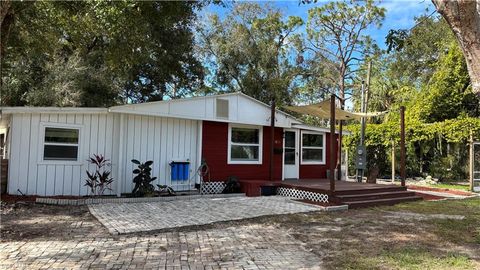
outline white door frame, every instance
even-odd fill
[[[299,156],[300,152],[300,137],[299,137],[301,134],[299,129],[284,129],[283,144],[282,167],[283,165],[282,174],[282,180],[289,179],[299,179],[299,172],[300,160]],[[286,154],[285,147],[285,132],[295,132],[295,149],[296,147],[295,155],[295,165],[286,165],[285,162],[285,152]],[[296,178],[286,178],[285,175],[286,166],[296,166]]]

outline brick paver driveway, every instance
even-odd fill
[[[267,218],[263,221],[249,222],[218,223],[201,227],[190,227],[159,232],[134,233],[121,235],[112,235],[91,215],[86,206],[54,206],[31,204],[17,207],[11,212],[3,210],[1,227],[2,235],[0,242],[0,269],[319,269],[322,259],[319,254],[308,249],[302,241],[298,240],[286,229]],[[260,209],[266,205],[257,207]]]
[[[120,234],[146,231],[150,231],[188,226],[201,225],[222,221],[238,220],[268,215],[289,214],[316,211],[320,209],[316,206],[302,203],[278,196],[271,196],[269,197],[240,197],[218,198],[206,198],[191,200],[182,200],[159,202],[137,203],[119,203],[97,204],[89,206],[90,212],[113,234]]]

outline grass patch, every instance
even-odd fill
[[[452,189],[453,190],[469,191],[469,187],[468,185],[464,185],[449,183],[441,183],[433,185],[428,185],[428,186],[436,188]]]
[[[393,211],[404,211],[413,212],[421,214],[435,214],[458,215],[462,215],[466,218],[462,220],[450,219],[431,219],[424,221],[432,226],[430,230],[442,239],[455,243],[463,243],[480,244],[480,197],[475,198],[437,201],[423,201],[396,205],[388,207],[383,207],[378,209]]]
[[[440,214],[463,215],[480,215],[480,197],[473,197],[475,198],[463,199],[457,199],[437,201],[422,201],[407,203],[399,204],[392,206],[378,208],[378,209],[392,211],[406,211],[418,213],[423,214]]]
[[[427,201],[421,201],[361,210],[356,215],[362,215],[359,220],[353,216],[351,218],[359,222],[359,226],[354,228],[355,232],[345,227],[339,232],[329,233],[330,237],[340,240],[341,245],[337,249],[336,254],[328,258],[327,268],[338,269],[415,269],[423,270],[430,269],[475,269],[480,265],[476,258],[469,258],[469,254],[462,251],[480,249],[480,197],[459,200]],[[454,215],[464,215],[465,219],[450,219],[446,217],[435,217],[418,220],[405,220],[401,223],[395,223],[387,228],[378,225],[386,211],[397,212],[412,212],[427,215],[435,214]],[[374,234],[381,236],[378,240],[370,234],[369,239],[364,239],[365,235],[357,232],[364,232],[369,230]],[[388,239],[388,234],[399,236],[405,235],[404,238]],[[359,239],[357,243],[345,243],[346,239]],[[367,226],[370,221],[377,222],[377,227]],[[445,246],[450,245],[457,248],[445,250]],[[378,216],[378,221],[373,217]]]
[[[417,270],[436,269],[440,270],[455,269],[472,269],[474,266],[474,262],[470,259],[467,256],[455,253],[448,253],[440,255],[436,255],[425,248],[417,247],[404,247],[390,250],[383,250],[378,256],[370,257],[362,255],[359,256],[349,257],[341,268],[348,269],[408,269]]]
[[[433,226],[431,231],[443,239],[455,243],[460,244],[465,243],[476,244],[480,244],[480,218],[476,217],[467,217],[463,220],[441,219],[436,219],[428,221]]]

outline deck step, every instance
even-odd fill
[[[367,200],[359,201],[345,202],[343,203],[349,205],[349,209],[353,208],[357,208],[373,206],[387,205],[391,205],[399,203],[415,201],[420,200],[422,200],[422,197],[418,196],[407,196],[409,197],[389,198],[383,199]]]
[[[368,188],[370,187],[364,188],[355,189],[347,190],[343,190],[335,191],[335,194],[339,196],[344,195],[353,195],[366,194],[379,193],[396,192],[407,191],[407,187],[397,186],[385,186],[387,187]]]
[[[397,186],[387,186],[383,187],[361,187],[352,189],[344,190],[336,190],[335,193],[337,195],[349,195],[368,194],[377,193],[394,192],[407,191],[407,187]],[[313,186],[297,186],[285,184],[281,184],[277,186],[307,191],[324,193],[328,193],[328,189],[323,189]]]
[[[401,190],[403,191],[396,191],[368,193],[362,194],[342,195],[338,195],[336,196],[340,201],[345,202],[359,201],[374,200],[383,199],[408,197],[415,196],[415,192],[409,191],[405,191]]]

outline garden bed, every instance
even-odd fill
[[[189,200],[201,198],[217,198],[238,197],[242,197],[246,195],[242,193],[235,193],[233,194],[217,194],[191,195],[169,196],[147,197],[102,197],[95,198],[95,197],[69,199],[65,198],[43,197],[37,197],[35,201],[37,203],[57,205],[87,205],[91,204],[112,203],[130,203],[151,202],[164,201],[185,200]]]
[[[50,196],[46,197],[34,195],[17,195],[3,194],[0,196],[0,200],[5,203],[27,202],[35,202],[37,198],[41,198],[62,199],[71,199],[69,200],[76,199],[81,199],[86,197],[76,196]]]
[[[475,193],[454,189],[442,188],[423,186],[411,185],[407,185],[407,188],[412,190],[427,191],[440,192],[445,193],[462,196],[470,196],[475,195]]]

